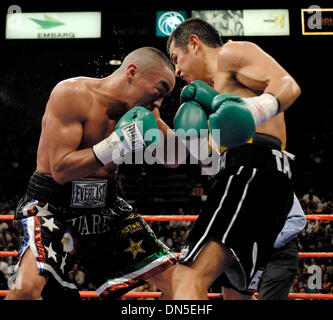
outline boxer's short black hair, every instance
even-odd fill
[[[183,22],[174,29],[172,33],[169,37],[167,41],[167,50],[169,53],[171,42],[174,42],[175,46],[185,48],[188,44],[189,36],[192,34],[196,34],[200,39],[202,41],[207,45],[211,47],[216,48],[222,46],[223,44],[221,37],[216,29],[212,25],[205,21],[201,19],[197,18],[189,18]]]

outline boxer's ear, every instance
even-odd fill
[[[199,37],[195,34],[191,34],[189,37],[188,42],[189,42],[188,47],[196,52],[197,52],[197,51],[201,45],[201,41]]]
[[[135,75],[137,74],[138,70],[139,69],[137,64],[129,64],[126,69],[126,74],[129,81],[132,81]]]

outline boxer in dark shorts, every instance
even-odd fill
[[[120,67],[109,76],[101,79],[82,77],[72,78],[59,82],[51,92],[42,121],[42,128],[37,153],[37,167],[30,180],[26,193],[19,203],[15,218],[23,223],[24,235],[18,261],[12,280],[12,285],[5,299],[39,299],[49,283],[60,289],[60,297],[72,291],[78,294],[76,286],[68,277],[68,272],[77,258],[89,275],[99,295],[123,293],[138,285],[140,281],[146,280],[161,289],[167,297],[170,292],[172,266],[176,261],[177,256],[155,237],[153,232],[141,218],[133,212],[133,208],[117,195],[115,180],[118,166],[136,152],[141,152],[151,145],[159,145],[161,137],[159,129],[164,133],[169,129],[159,116],[159,110],[165,96],[171,92],[175,85],[174,69],[168,58],[160,51],[151,47],[144,47],[135,50],[126,56]]]
[[[187,83],[181,94],[181,105],[174,118],[175,130],[180,132],[192,129],[199,134],[200,146],[204,144],[202,140],[206,139],[206,145],[210,145],[212,152],[221,152],[222,170],[217,174],[208,195],[207,204],[201,211],[198,219],[189,234],[187,242],[182,251],[181,259],[172,275],[177,286],[174,290],[174,299],[207,299],[207,292],[211,285],[224,273],[234,287],[222,291],[224,298],[248,299],[243,292],[251,288],[259,277],[261,268],[268,260],[276,238],[281,230],[293,204],[294,195],[290,178],[289,160],[285,151],[286,145],[286,128],[284,113],[300,95],[301,90],[294,78],[271,56],[254,43],[246,41],[232,41],[224,44],[219,33],[212,25],[201,19],[190,18],[178,25],[167,40],[167,49],[171,60],[175,67],[175,75]],[[202,131],[207,132],[211,135],[201,135]]]
[[[291,160],[287,153],[281,151],[281,141],[273,136],[257,133],[250,142],[239,147],[224,151],[221,157],[221,171],[214,178],[207,201],[192,229],[182,250],[180,263],[188,263],[194,260],[207,242],[213,240],[228,248],[234,256],[234,263],[224,271],[221,284],[225,287],[230,287],[244,294],[253,294],[257,289],[258,282],[266,264],[272,252],[274,243],[285,222],[287,214],[291,210],[294,200],[294,195],[291,178]]]

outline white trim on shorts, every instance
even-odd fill
[[[184,262],[188,261],[192,256],[193,254],[202,243],[206,237],[210,230],[216,218],[216,217],[222,206],[224,201],[228,194],[234,175],[231,175],[228,180],[228,182],[224,192],[221,198],[221,200],[210,221],[203,235],[193,248],[191,251],[184,260]],[[221,242],[224,243],[232,226],[234,223],[242,207],[244,199],[245,199],[247,192],[249,184],[253,179],[256,174],[257,170],[258,169],[254,168],[252,170],[252,174],[248,181],[246,182],[243,193],[241,199],[238,204],[235,214],[234,214],[228,227],[222,238]],[[244,167],[245,166],[240,166],[240,167],[235,175],[239,175]],[[195,259],[198,255],[198,252],[195,256]],[[202,248],[198,251],[201,252]]]
[[[248,191],[249,184],[253,179],[257,171],[257,169],[255,168],[253,168],[253,172],[250,178],[247,182],[244,188],[244,189],[240,202],[239,202],[235,213],[232,218],[230,223],[226,231],[223,236],[222,241],[222,243],[225,243],[227,237],[238,215],[240,210],[241,210],[243,203],[244,200],[247,194],[247,189]]]
[[[138,278],[142,278],[143,280],[142,276],[153,269],[159,266],[164,264],[170,260],[175,258],[177,256],[173,253],[169,253],[153,261],[147,265],[142,268],[118,278],[109,280],[96,289],[97,296],[98,295],[99,295],[109,288],[123,283],[127,283]]]
[[[184,260],[185,262],[189,260],[195,251],[201,244],[202,242],[206,237],[217,215],[217,214],[221,208],[226,197],[228,193],[230,185],[234,176],[235,175],[231,175],[228,180],[227,186],[222,197],[218,207],[217,208],[212,217],[203,235],[193,248],[191,251]]]

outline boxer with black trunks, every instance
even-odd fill
[[[37,154],[37,167],[29,182],[26,193],[20,201],[14,218],[23,223],[24,235],[18,257],[18,261],[11,279],[13,285],[5,299],[39,299],[47,283],[55,283],[64,295],[78,298],[78,289],[68,275],[75,261],[79,261],[96,288],[97,294],[105,297],[130,290],[145,280],[150,281],[163,291],[168,292],[169,267],[177,262],[177,255],[161,242],[145,222],[126,201],[117,195],[117,166],[125,156],[154,143],[158,144],[158,136],[147,138],[145,134],[150,129],[157,130],[165,125],[158,112],[164,98],[175,86],[174,69],[168,58],[160,51],[151,47],[143,47],[132,52],[125,58],[121,66],[109,76],[101,79],[81,77],[64,80],[57,84],[50,95],[42,121],[42,129]]]
[[[176,69],[176,76],[187,82],[181,94],[182,104],[176,114],[174,121],[176,131],[180,129],[196,128],[199,133],[201,129],[209,129],[213,143],[217,144],[221,153],[220,172],[215,176],[206,203],[192,229],[182,249],[180,260],[174,271],[173,283],[176,287],[173,299],[207,299],[207,291],[214,281],[222,275],[228,280],[223,288],[224,299],[248,299],[256,289],[263,269],[267,263],[274,249],[274,244],[287,219],[288,214],[294,210],[294,196],[291,164],[293,156],[286,152],[286,132],[284,113],[300,94],[300,89],[295,81],[274,59],[252,42],[232,42],[223,44],[217,31],[208,23],[200,19],[191,18],[186,20],[177,27],[170,36],[167,43],[167,50]],[[294,235],[301,231],[305,219],[301,218],[301,228],[294,231]]]

